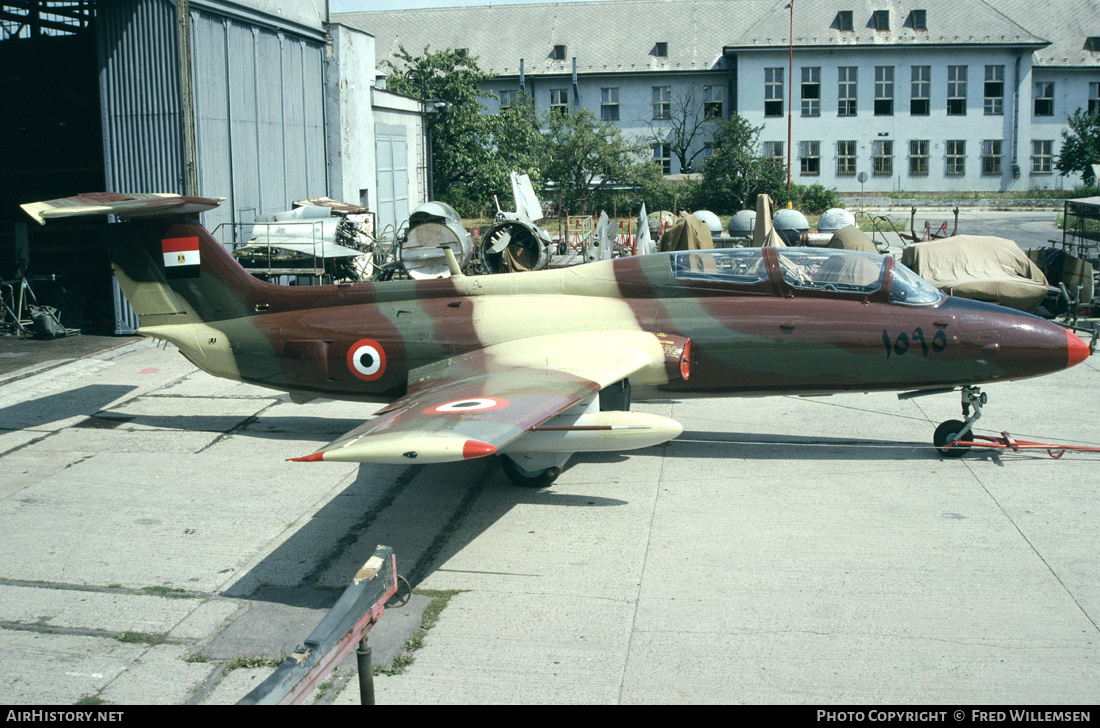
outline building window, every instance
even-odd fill
[[[1053,140],[1032,140],[1032,174],[1048,174],[1052,173],[1053,167]]]
[[[894,66],[876,66],[875,71],[875,91],[874,114],[885,116],[893,115],[894,95]]]
[[[567,113],[569,105],[568,94],[568,89],[550,89],[550,107],[551,113],[555,113],[562,114]]]
[[[911,71],[911,100],[910,115],[929,115],[930,111],[930,66],[912,66]]]
[[[820,116],[820,67],[802,67],[801,72],[802,79],[801,86],[801,115],[805,117],[815,117]]]
[[[784,98],[784,68],[778,68],[765,68],[765,91],[764,114],[767,117],[783,116]]]
[[[612,88],[601,88],[601,119],[605,121],[615,121],[619,120],[619,90],[616,86]]]
[[[670,145],[664,144],[657,144],[653,145],[653,161],[661,168],[663,174],[667,175],[671,173],[671,156]]]
[[[772,159],[782,162],[784,161],[784,141],[765,141],[763,144],[763,155],[765,158]]]
[[[653,56],[660,58],[668,58],[668,42],[656,42],[653,51]]]
[[[820,174],[820,141],[801,141],[799,145],[800,171],[801,175],[815,176]]]
[[[927,31],[927,24],[926,19],[927,15],[926,10],[920,9],[910,11],[909,20],[909,24],[912,29],[916,31]]]
[[[550,56],[551,60],[557,60],[561,61],[565,60],[566,56],[566,45],[554,45]]]
[[[1002,170],[1002,150],[1003,140],[982,140],[982,156],[981,163],[982,167],[981,176],[992,176],[997,177],[1001,176]]]
[[[1003,115],[1004,81],[1004,65],[986,65],[985,70],[984,97],[984,115]]]
[[[1100,82],[1089,82],[1088,114],[1100,114]]]
[[[703,88],[704,101],[703,99],[704,114],[704,118],[709,119],[719,119],[723,118],[723,90],[721,86],[710,86],[704,85]]]
[[[838,67],[838,116],[855,116],[857,112],[857,67]]]
[[[967,66],[948,66],[947,103],[947,115],[965,115],[967,104]]]
[[[667,120],[671,118],[671,91],[669,86],[660,86],[656,87],[652,87],[652,107],[654,120]]]
[[[704,142],[702,154],[704,161],[713,157],[714,151],[713,142]]]
[[[893,174],[893,140],[875,140],[873,143],[873,171],[875,175],[884,176],[889,176]]]
[[[946,147],[946,165],[945,176],[961,176],[965,175],[965,161],[966,155],[965,148],[966,144],[965,140],[947,140],[945,145]]]
[[[837,142],[837,169],[836,174],[839,176],[852,176],[856,174],[856,165],[857,143],[855,140],[843,140]]]
[[[502,113],[515,105],[516,98],[517,94],[517,90],[503,90],[499,92],[499,108]]]
[[[875,31],[890,31],[889,16],[889,10],[873,10],[872,23]]]
[[[909,172],[910,176],[928,176],[929,146],[929,140],[911,140],[909,143]]]
[[[839,31],[853,31],[853,12],[849,10],[844,11],[839,11],[834,22],[834,24]]]
[[[1054,88],[1055,84],[1052,82],[1035,82],[1034,113],[1035,116],[1053,116],[1054,110]]]

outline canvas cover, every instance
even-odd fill
[[[705,223],[695,216],[681,211],[679,220],[660,237],[661,252],[707,249],[714,249],[713,240],[709,229]]]
[[[1013,241],[999,237],[963,235],[940,240],[909,245],[903,252],[902,263],[933,285],[948,294],[995,303],[1019,310],[1034,312],[1048,292],[1048,283],[1042,272]]]
[[[760,193],[757,197],[757,207],[754,232],[753,231],[752,245],[762,247],[787,247],[774,227],[773,219],[774,215],[774,204],[769,195]]]
[[[841,249],[875,253],[879,252],[870,237],[855,225],[849,225],[838,230],[831,237],[827,247]]]

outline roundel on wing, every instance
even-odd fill
[[[348,368],[355,377],[365,381],[373,381],[378,379],[384,374],[386,367],[386,355],[382,346],[377,342],[371,339],[363,339],[354,343],[349,349],[347,357]]]
[[[481,397],[456,400],[440,404],[423,410],[423,414],[459,414],[469,412],[478,412],[499,409],[509,406],[509,401],[503,398],[491,397]]]

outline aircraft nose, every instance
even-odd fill
[[[1074,332],[1067,329],[1066,332],[1068,357],[1067,369],[1080,363],[1089,357],[1091,352],[1089,346],[1078,336]]]

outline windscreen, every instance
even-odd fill
[[[928,305],[938,303],[944,295],[936,288],[903,265],[898,261],[894,267],[893,282],[890,293],[890,302],[911,305]]]

